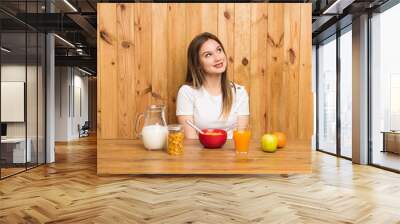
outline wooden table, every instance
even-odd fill
[[[234,150],[233,143],[229,139],[222,149],[204,149],[197,140],[185,140],[185,151],[183,155],[177,156],[170,155],[163,151],[147,151],[140,140],[98,140],[97,165],[97,171],[99,175],[116,174],[276,174],[307,173],[311,173],[311,145],[307,142],[290,142],[290,144],[274,153],[267,153],[260,150],[259,142],[252,142],[248,155],[237,155]]]

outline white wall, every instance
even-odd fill
[[[14,64],[10,64],[8,65],[2,65],[1,68],[1,80],[4,81],[18,81],[25,82],[25,75],[26,73],[25,68],[25,64],[23,65]],[[25,126],[26,126],[24,122],[14,122],[12,123],[7,123],[7,137],[25,137]],[[7,108],[1,108],[2,110]]]
[[[28,74],[36,74],[36,67],[31,66],[25,67],[25,63],[24,65],[16,64],[1,65],[1,81],[11,81],[26,82],[25,78],[26,74],[26,70],[24,69],[27,69]],[[10,137],[25,137],[25,122],[10,122],[12,123],[7,123],[7,136]],[[6,110],[8,108],[1,108],[2,110]],[[31,119],[29,119],[29,122],[31,122]],[[27,94],[30,95],[30,93]]]
[[[56,67],[55,70],[55,141],[68,141],[69,125],[69,101],[69,89],[70,81],[69,68],[65,67]]]
[[[23,65],[14,64],[11,64],[7,65],[2,65],[1,68],[1,80],[4,81],[20,81],[25,82],[25,64]],[[29,66],[28,69],[30,69]]]
[[[79,138],[78,128],[78,124],[83,125],[88,119],[88,78],[77,69],[69,67],[56,67],[55,109],[55,141],[67,141]]]
[[[75,102],[74,103],[72,125],[72,130],[71,134],[75,137],[78,137],[79,133],[77,128],[78,124],[83,125],[85,121],[88,121],[88,78],[86,77],[81,76],[80,72],[79,75],[74,75],[74,85],[75,89],[74,94],[74,98]],[[77,92],[80,91],[80,93]]]

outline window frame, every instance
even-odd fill
[[[341,110],[340,105],[341,101],[340,92],[341,70],[340,59],[341,61],[340,52],[340,37],[346,33],[351,32],[352,28],[352,23],[350,23],[333,34],[326,38],[320,41],[316,45],[316,63],[315,61],[316,67],[316,78],[315,76],[316,84],[316,151],[322,152],[327,154],[346,159],[351,161],[352,158],[342,155],[341,150],[341,119],[340,114]],[[320,59],[318,51],[319,47],[322,43],[327,43],[331,41],[336,41],[336,59],[335,64],[336,62],[336,152],[334,153],[329,152],[319,147],[320,146],[319,141],[319,132],[320,128],[319,121],[319,111],[320,107],[319,102],[320,93],[319,80],[320,76],[319,71],[319,59]]]

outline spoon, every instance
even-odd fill
[[[202,130],[193,124],[190,120],[186,120],[186,123],[197,131],[201,134],[204,134]]]

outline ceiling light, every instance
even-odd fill
[[[64,3],[68,5],[74,12],[78,12],[78,11],[68,0],[64,0]]]
[[[53,35],[58,38],[58,39],[62,41],[68,45],[73,48],[75,48],[75,45],[65,39],[60,36],[56,34]]]
[[[3,51],[7,53],[10,53],[12,51],[4,47],[1,47],[1,49],[0,47],[1,51]]]
[[[85,70],[78,67],[78,70],[88,75],[92,76],[93,74]]]

